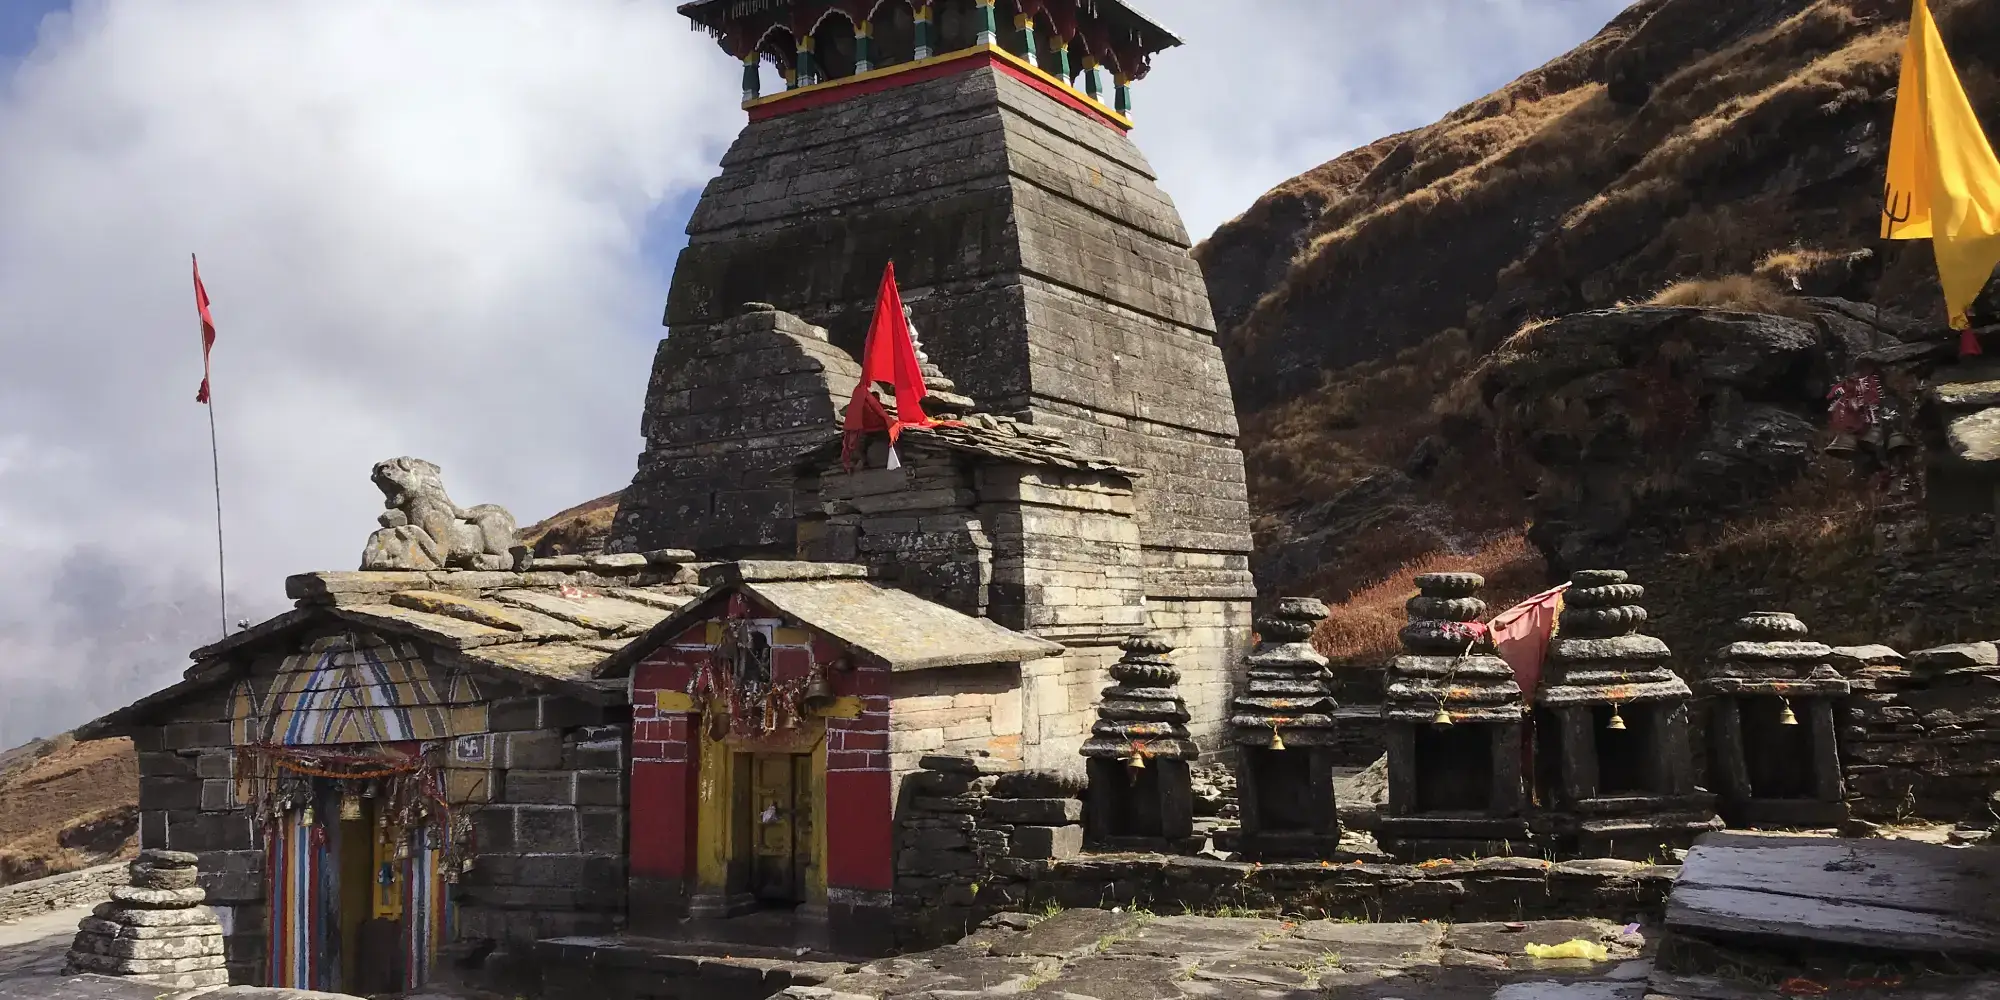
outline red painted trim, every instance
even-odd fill
[[[979,50],[960,58],[885,76],[816,90],[783,99],[755,105],[748,109],[749,121],[760,122],[914,84],[943,78],[990,66],[997,67],[1053,99],[1125,135],[1130,130],[1086,101],[988,50]]]

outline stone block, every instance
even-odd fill
[[[224,811],[238,808],[240,804],[236,797],[236,783],[231,779],[203,779],[201,784],[200,809],[207,811]]]
[[[624,855],[625,812],[621,809],[582,808],[577,811],[578,848],[582,853],[611,856],[620,856]]]
[[[987,822],[1005,824],[1025,824],[1055,826],[1078,823],[1082,818],[1082,801],[1069,798],[1028,798],[1014,799],[990,798],[984,803],[983,816]]]
[[[515,849],[522,853],[578,853],[578,826],[576,809],[566,806],[515,806],[512,811],[515,819]]]
[[[142,810],[158,809],[169,810],[190,810],[200,808],[202,803],[202,780],[194,777],[176,778],[159,777],[141,781],[139,788],[139,805]]]
[[[495,737],[497,766],[505,769],[550,770],[562,767],[563,744],[560,734],[552,730],[538,729],[529,731],[508,732]]]
[[[574,803],[573,772],[561,770],[531,770],[517,767],[508,769],[505,776],[504,795],[507,802],[517,804],[538,804],[569,805]]]
[[[581,806],[617,806],[624,804],[624,777],[621,771],[577,771],[574,776],[574,802]]]
[[[200,722],[196,723],[176,723],[161,727],[163,749],[174,751],[196,749],[208,749],[228,747],[234,744],[229,724],[225,722]]]
[[[137,755],[140,777],[145,778],[197,778],[197,756],[172,752],[142,752]]]
[[[496,733],[541,729],[541,699],[536,697],[500,698],[492,702],[488,711],[488,725]]]
[[[1055,826],[1024,825],[1014,827],[1011,836],[1011,856],[1027,860],[1064,859],[1076,857],[1083,851],[1083,828],[1079,825]]]

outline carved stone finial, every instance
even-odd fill
[[[526,568],[527,548],[516,541],[516,520],[505,508],[491,504],[462,509],[453,503],[444,489],[438,465],[408,456],[377,462],[371,478],[385,496],[385,512],[377,519],[382,527],[371,535],[365,547],[360,568],[365,571],[431,571],[448,569],[510,571]]]

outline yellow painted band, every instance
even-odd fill
[[[687,693],[676,691],[664,690],[657,693],[657,706],[660,711],[673,712],[693,712],[695,708],[692,698]]]
[[[838,718],[849,719],[858,718],[863,714],[864,704],[861,698],[850,696],[838,698],[827,708],[817,714],[825,718]]]

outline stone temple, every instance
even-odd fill
[[[1115,629],[1065,630],[1058,620],[1035,620],[1034,605],[1058,608],[1068,599],[1061,587],[1011,596],[1031,609],[1026,630],[1071,645],[1077,692],[1093,691],[1127,635],[1150,629],[1177,648],[1196,738],[1218,735],[1229,667],[1249,638],[1248,506],[1236,419],[1207,294],[1183,222],[1130,137],[1131,83],[1177,38],[1119,2],[751,3],[705,0],[681,9],[743,63],[749,120],[695,209],[674,275],[642,426],[646,446],[615,520],[614,551],[692,550],[708,559],[794,556],[793,462],[831,436],[853,376],[836,355],[858,355],[884,265],[893,261],[911,313],[933,361],[990,412],[1064,434],[1072,447],[1138,472],[1136,510],[1145,603]],[[836,352],[775,332],[748,336],[737,319],[746,302],[766,303],[825,330]],[[790,89],[767,97],[755,94],[759,60],[776,62]]]

